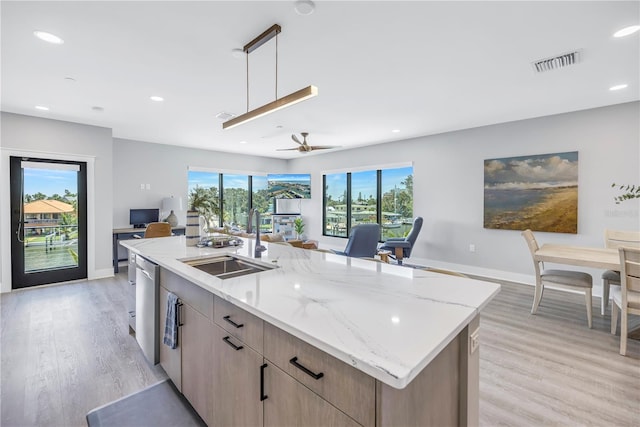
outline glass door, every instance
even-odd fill
[[[87,272],[86,163],[82,162],[54,160],[19,157],[10,157],[11,234],[12,242],[11,250],[12,260],[12,288],[16,289],[32,286],[86,278]]]

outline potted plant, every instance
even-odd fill
[[[304,231],[304,223],[301,217],[297,217],[294,221],[294,228],[296,232],[298,240],[302,240],[302,235]]]
[[[624,193],[614,198],[617,205],[624,201],[637,198],[640,198],[640,185],[636,186],[637,185],[618,185],[614,183],[610,186],[614,188],[616,187]]]

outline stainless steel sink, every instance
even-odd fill
[[[269,266],[251,262],[243,259],[237,258],[233,256],[224,255],[220,256],[181,261],[186,264],[212,275],[221,279],[225,279],[247,275],[269,270],[276,268],[278,266]]]

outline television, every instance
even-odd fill
[[[145,228],[150,222],[159,222],[159,209],[130,209],[130,224],[135,228]]]
[[[311,174],[267,174],[268,196],[277,199],[311,199]]]

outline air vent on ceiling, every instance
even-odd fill
[[[581,50],[577,50],[572,52],[567,53],[553,57],[539,60],[532,63],[535,71],[539,73],[566,67],[572,65],[577,64],[580,60],[581,54]]]

